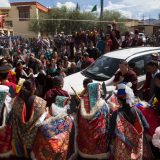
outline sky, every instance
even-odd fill
[[[160,13],[159,7],[160,9],[160,0],[104,0],[104,9],[113,10],[119,11],[120,12],[124,15],[129,18],[142,19],[144,15],[145,19],[152,18],[158,18],[158,14]],[[98,11],[100,11],[100,0],[36,0],[39,2],[48,7],[53,7],[51,6],[58,7],[65,6],[69,8],[75,8],[77,3],[77,1],[80,6],[81,10],[88,11],[89,11],[94,7],[92,6],[97,5],[98,7]],[[0,0],[0,7],[5,7],[9,5],[9,2],[20,1],[28,1],[26,0]],[[29,0],[31,1],[33,0]]]

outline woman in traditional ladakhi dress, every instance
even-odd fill
[[[11,126],[7,123],[9,115],[11,110],[12,102],[12,98],[10,96],[9,92],[9,88],[8,86],[0,85],[0,158],[4,158],[8,157],[12,154],[11,139],[11,134],[12,134],[11,130]]]
[[[110,123],[109,135],[112,140],[112,147],[111,147],[113,159],[116,160],[132,160],[130,159],[138,160],[142,160],[146,159],[151,160],[153,159],[149,145],[146,142],[144,133],[149,129],[149,126],[145,118],[141,112],[137,107],[132,107],[134,103],[135,99],[134,98],[134,94],[131,88],[129,88],[126,84],[122,83],[124,84],[118,84],[118,90],[116,94],[120,106],[118,110],[114,112],[111,118]]]
[[[79,158],[96,159],[106,159],[109,157],[107,149],[108,149],[108,143],[106,139],[107,133],[106,127],[107,129],[108,127],[109,113],[109,109],[106,103],[105,102],[101,97],[100,89],[101,87],[99,83],[89,83],[93,81],[86,79],[84,81],[84,90],[81,95],[81,99],[79,111],[78,116],[78,128],[77,143]]]
[[[40,127],[34,144],[32,155],[32,159],[35,160],[67,160],[74,159],[76,155],[74,154],[75,152],[74,147],[75,149],[74,143],[75,139],[74,132],[74,127],[73,118],[69,115],[67,114],[69,98],[61,96],[57,96],[55,104],[52,104],[51,111],[52,116],[44,121]]]
[[[34,143],[38,128],[48,114],[48,112],[46,112],[46,101],[34,95],[34,93],[36,89],[34,85],[31,81],[25,81],[21,90],[19,94],[15,99],[13,105],[11,113],[12,125],[12,144],[14,155],[18,157],[29,158],[30,158],[30,153],[33,147],[33,143]]]
[[[149,103],[148,107],[143,108],[145,107],[143,106],[138,106],[138,104],[134,105],[136,106],[141,110],[150,126],[149,132],[148,132],[150,136],[151,139],[153,135],[154,134],[156,129],[160,124],[160,73],[158,73],[154,78],[155,87],[154,88],[154,94],[152,98]]]

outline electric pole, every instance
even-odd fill
[[[100,16],[100,20],[104,19],[103,18],[104,5],[104,0],[100,0],[101,5],[100,3],[101,7]]]

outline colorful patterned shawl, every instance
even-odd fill
[[[40,128],[37,135],[34,145],[32,155],[32,159],[35,160],[69,160],[74,153],[74,130],[73,121],[71,117],[64,115],[63,117],[62,114],[59,118],[59,116],[55,117],[51,117],[44,122]]]
[[[138,113],[136,119],[134,126],[125,119],[122,114],[119,113],[117,116],[116,129],[115,127],[116,137],[113,145],[114,150],[113,152],[114,160],[130,160],[128,159],[142,160],[143,154],[143,127],[141,123],[141,121],[138,115]]]
[[[37,132],[39,126],[41,122],[39,121],[43,121],[45,118],[47,113],[45,111],[46,103],[47,102],[42,99],[36,96],[33,103],[32,108],[32,110],[30,118],[27,122],[25,119],[26,113],[26,106],[23,100],[19,97],[16,98],[13,105],[12,118],[13,135],[12,136],[12,143],[15,155],[18,156],[22,157],[26,157],[28,158],[34,142]]]

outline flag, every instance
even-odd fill
[[[97,5],[96,5],[92,8],[91,12],[93,12],[97,11]]]

